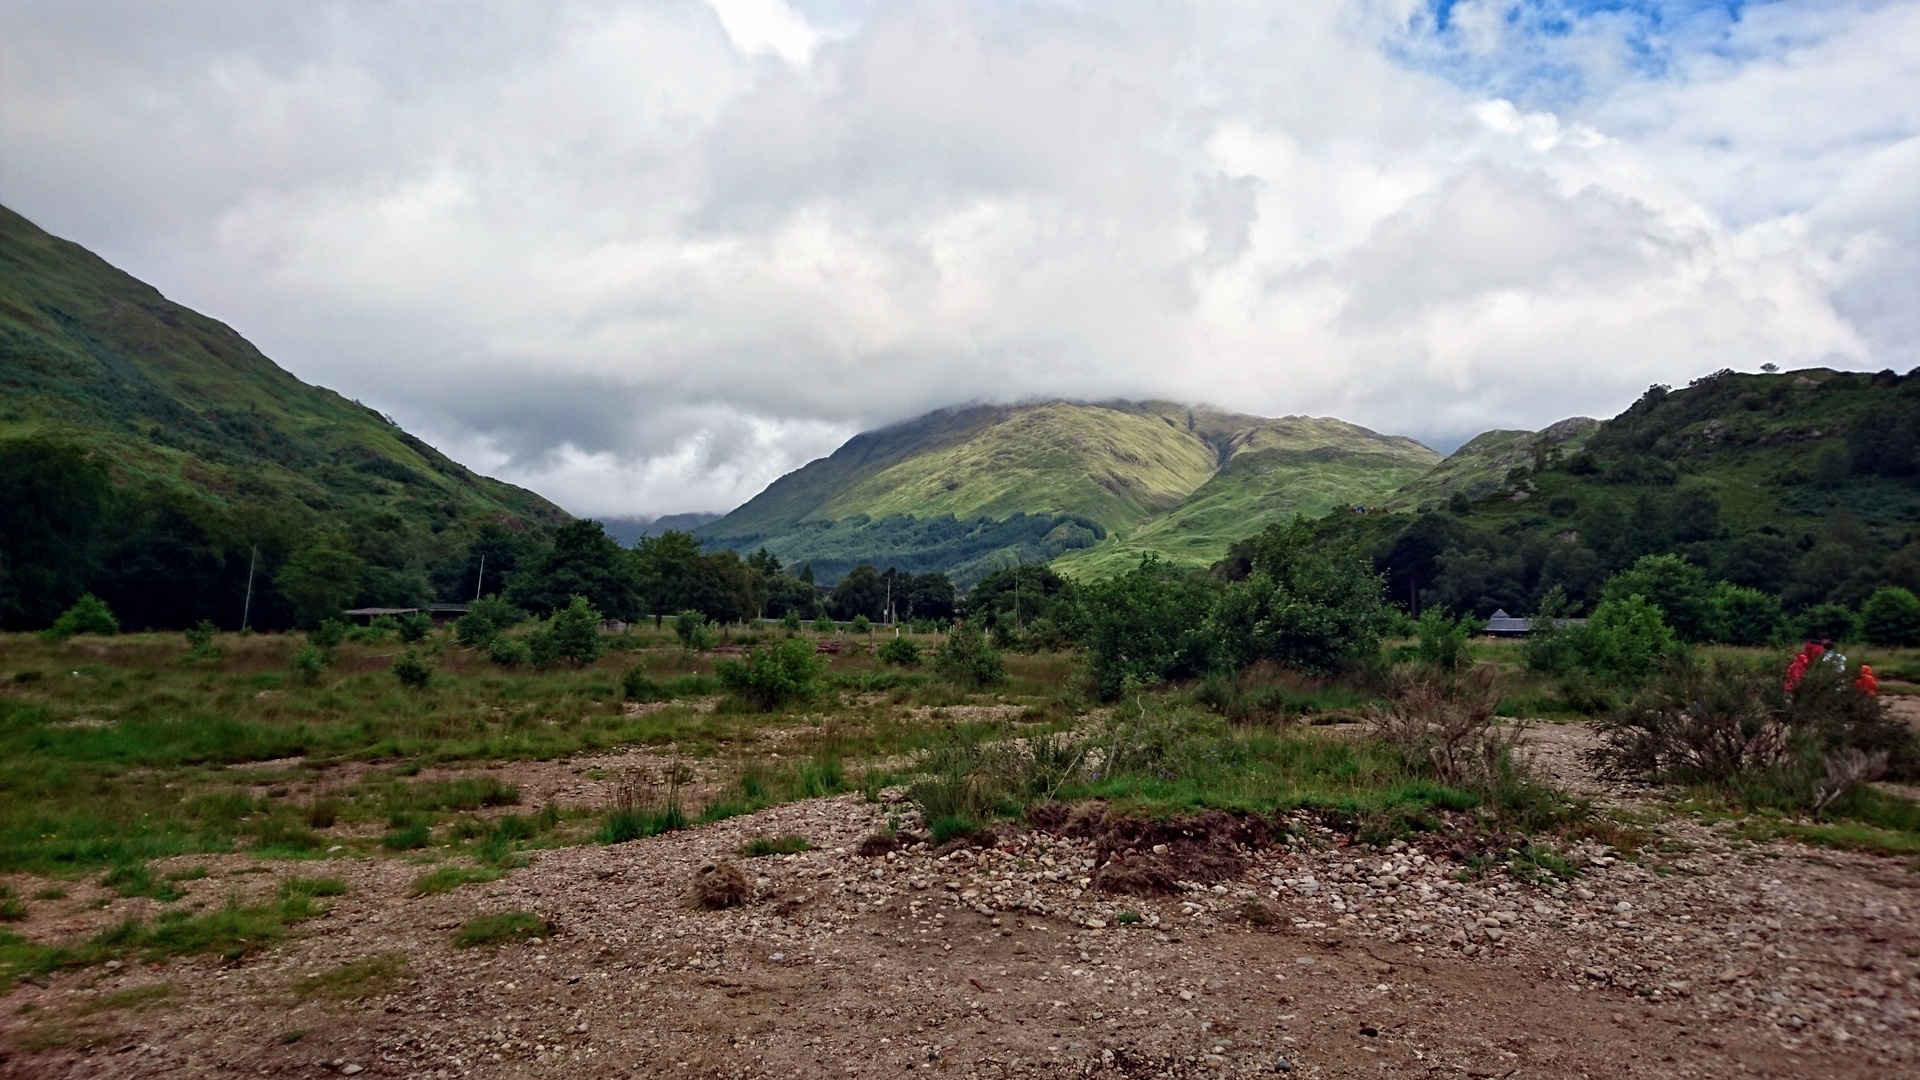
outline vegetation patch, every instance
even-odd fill
[[[400,951],[390,951],[354,960],[322,973],[302,978],[294,983],[294,992],[301,1000],[321,999],[337,1001],[350,1001],[381,996],[394,992],[411,979],[412,974],[407,955]]]
[[[545,918],[524,910],[513,910],[479,916],[463,924],[453,936],[452,943],[458,948],[492,947],[549,936],[557,929]]]
[[[503,876],[504,870],[495,866],[472,867],[444,866],[415,877],[409,887],[408,896],[418,897],[443,894],[464,885],[491,882]]]
[[[751,858],[779,855],[790,855],[812,850],[812,846],[805,837],[795,834],[788,834],[776,837],[761,836],[749,839],[741,848],[741,855]]]

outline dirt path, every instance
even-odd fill
[[[897,808],[848,797],[800,803],[648,841],[538,852],[531,867],[442,896],[408,899],[405,888],[420,868],[398,859],[332,859],[323,872],[347,879],[349,893],[286,944],[234,966],[200,962],[87,971],[15,987],[0,1003],[0,1076],[519,1076],[884,1077],[908,1075],[1182,1077],[1255,1075],[1497,1077],[1920,1076],[1920,876],[1902,862],[1777,844],[1757,847],[1692,821],[1664,824],[1664,846],[1633,861],[1595,847],[1576,881],[1537,887],[1494,873],[1465,885],[1439,848],[1384,851],[1339,845],[1336,838],[1239,854],[1245,865],[1226,882],[1145,899],[1094,890],[1094,842],[1032,831],[985,852],[857,854],[858,845]],[[821,850],[741,862],[755,878],[751,903],[718,913],[691,908],[686,885],[699,865],[733,855],[748,837],[793,832]],[[295,983],[349,961],[399,951],[408,971],[392,992],[344,1003],[300,999]],[[451,929],[479,912],[534,910],[560,927],[551,938],[492,950],[455,950]],[[276,877],[238,858],[201,861],[218,871],[194,890],[265,893]],[[1578,787],[1581,729],[1550,729],[1538,736],[1542,765]]]

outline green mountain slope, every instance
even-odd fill
[[[531,492],[476,475],[368,409],[330,391],[305,384],[269,360],[230,327],[176,304],[77,245],[51,236],[10,210],[0,207],[0,439],[37,435],[84,447],[106,461],[118,481],[176,488],[216,503],[297,504],[319,512],[375,507],[409,516],[449,518],[481,510],[542,522],[565,520],[565,512]]]
[[[1384,501],[1385,510],[1430,509],[1444,505],[1456,491],[1469,500],[1482,498],[1500,488],[1514,468],[1536,468],[1578,452],[1600,426],[1600,422],[1586,417],[1576,417],[1557,422],[1540,431],[1500,430],[1485,432],[1466,443],[1429,472],[1399,489]]]
[[[1008,564],[1054,560],[1076,574],[1129,564],[1148,549],[1186,564],[1202,565],[1220,557],[1232,541],[1276,518],[1374,499],[1420,475],[1441,459],[1413,440],[1381,435],[1337,420],[1296,417],[1269,419],[1163,402],[1051,403],[946,410],[856,437],[832,455],[787,475],[734,512],[698,531],[710,545],[745,550],[764,545],[789,562],[808,562],[829,581],[857,562],[950,572],[965,582]]]

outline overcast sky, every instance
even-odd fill
[[[1906,370],[1920,363],[1920,1],[1383,0],[1253,3],[648,0],[636,3],[0,1],[0,201],[240,331],[293,373],[374,405],[475,468],[532,487],[577,513],[607,515],[726,509],[857,431],[952,403],[1047,396],[1172,398],[1260,413],[1333,415],[1447,448],[1481,430],[1618,412],[1647,386],[1764,364]]]

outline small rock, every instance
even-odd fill
[[[349,1076],[355,1075],[363,1071],[363,1067],[357,1064],[349,1063],[340,1069],[341,1074]]]
[[[1277,1057],[1273,1065],[1273,1071],[1284,1073],[1292,1071],[1292,1066],[1288,1058],[1282,1056]]]

